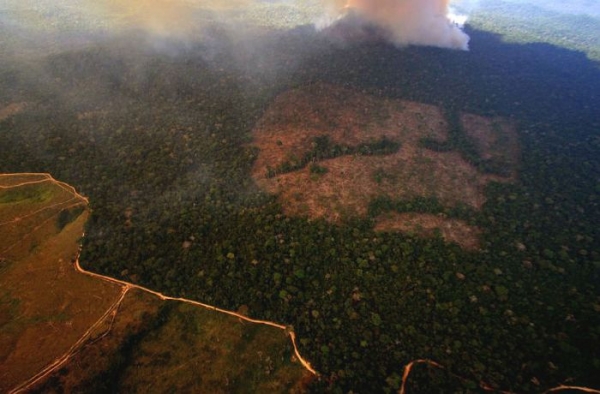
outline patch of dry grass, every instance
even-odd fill
[[[12,305],[0,327],[0,391],[7,391],[34,375],[56,358],[65,353],[104,312],[119,294],[119,287],[77,273],[72,266],[72,261],[79,251],[77,240],[81,237],[88,214],[85,210],[73,221],[60,229],[56,221],[62,209],[86,204],[81,200],[72,200],[74,196],[52,182],[47,182],[19,187],[14,185],[25,182],[44,180],[42,175],[8,177],[3,174],[0,178],[0,186],[15,186],[7,189],[0,188],[0,218],[0,256],[8,262],[0,274],[0,298]],[[27,192],[22,189],[37,188]]]
[[[124,293],[125,285],[77,272],[72,265],[78,253],[78,242],[88,216],[87,201],[66,185],[58,183],[46,174],[0,175],[0,392],[8,392],[26,382],[56,360],[68,355],[63,364],[24,389],[42,392],[77,392],[114,389],[125,392],[163,392],[239,392],[241,387],[247,392],[303,392],[305,383],[314,376],[294,359],[293,346],[287,334],[280,328],[246,322],[236,317],[202,307],[162,300],[147,291],[133,288]],[[61,211],[84,207],[74,212],[74,219],[68,223],[60,222]],[[117,381],[106,382],[101,376],[110,376],[115,370],[120,376]],[[99,320],[106,313],[107,319]]]

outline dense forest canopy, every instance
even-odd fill
[[[162,37],[159,46],[142,33],[106,36],[93,42],[23,60],[5,48],[0,76],[0,172],[48,172],[88,196],[92,210],[80,258],[87,269],[130,281],[173,295],[196,299],[233,310],[246,306],[251,316],[289,324],[297,333],[302,353],[322,375],[313,390],[387,392],[398,390],[404,366],[414,359],[432,359],[446,369],[415,368],[407,386],[415,392],[472,390],[483,384],[501,390],[542,391],[563,383],[600,388],[600,235],[597,224],[600,220],[600,114],[597,110],[600,75],[598,63],[582,52],[546,43],[504,41],[494,31],[505,27],[483,12],[466,29],[471,38],[470,52],[423,47],[398,48],[380,40],[341,41],[303,25],[292,30],[260,30],[230,41],[217,24],[197,42]],[[258,155],[251,132],[277,96],[293,88],[321,83],[338,85],[381,98],[408,100],[437,106],[453,113],[467,112],[481,116],[499,116],[517,122],[522,157],[516,183],[489,183],[481,211],[465,209],[447,212],[432,200],[373,200],[369,216],[345,218],[340,224],[285,215],[276,197],[260,189],[250,175]],[[480,249],[468,251],[437,236],[427,238],[394,232],[375,232],[373,218],[380,210],[444,214],[466,220],[482,229]],[[431,147],[469,153],[469,145],[459,138],[454,145]],[[382,149],[396,150],[403,146],[380,141]]]

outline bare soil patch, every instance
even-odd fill
[[[459,220],[431,214],[415,213],[394,213],[396,212],[383,215],[378,218],[375,229],[379,231],[400,231],[406,233],[411,233],[426,237],[432,237],[439,233],[446,241],[456,243],[465,249],[472,250],[478,248],[478,241],[481,231],[477,227],[469,225],[463,221]]]
[[[490,160],[511,169],[510,174],[510,178],[514,178],[518,175],[516,172],[519,164],[520,152],[520,146],[518,136],[516,130],[516,124],[514,120],[498,117],[487,118],[466,113],[461,115],[461,122],[466,133],[475,144],[481,158],[485,160]]]
[[[425,148],[420,141],[425,139],[442,143],[448,140],[450,126],[442,111],[435,106],[410,101],[386,99],[345,88],[320,83],[312,86],[290,90],[277,97],[254,129],[254,144],[261,150],[253,168],[253,177],[260,186],[269,192],[278,194],[286,214],[322,218],[337,223],[348,217],[366,215],[370,201],[379,196],[387,196],[396,200],[409,200],[419,197],[435,198],[445,206],[451,207],[462,204],[478,210],[485,201],[484,186],[491,181],[507,182],[514,178],[519,160],[518,142],[514,122],[499,117],[490,119],[471,114],[460,114],[461,126],[484,160],[495,160],[498,164],[510,167],[510,176],[500,176],[482,172],[456,151],[435,151]],[[381,155],[346,155],[314,161],[310,164],[319,166],[320,172],[311,171],[310,165],[288,171],[274,171],[286,163],[297,164],[315,147],[315,139],[326,135],[332,145],[356,146],[376,142],[384,138],[402,144],[396,153]],[[447,240],[452,241],[464,236],[476,237],[477,229],[465,232],[462,226],[449,225],[442,233]],[[407,217],[396,215],[397,225],[391,225],[389,218],[377,228],[406,231],[401,222]],[[443,227],[443,220],[435,222]]]
[[[12,103],[5,106],[0,106],[0,121],[2,121],[9,118],[10,117],[22,112],[25,108],[26,107],[26,103]]]

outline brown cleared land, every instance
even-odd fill
[[[335,223],[352,216],[366,216],[370,200],[380,196],[388,196],[393,199],[409,201],[418,197],[436,198],[443,206],[451,207],[462,204],[479,210],[485,201],[484,186],[491,181],[505,182],[514,179],[519,159],[518,143],[514,122],[499,117],[490,119],[470,114],[460,114],[460,125],[482,159],[490,160],[506,169],[509,176],[501,176],[482,172],[456,151],[436,151],[423,147],[422,139],[443,143],[449,139],[449,123],[442,111],[435,106],[402,100],[383,99],[353,90],[325,84],[317,84],[309,87],[290,90],[277,97],[254,129],[254,144],[261,150],[253,167],[253,176],[258,184],[269,192],[278,194],[286,214],[322,218]],[[385,139],[402,144],[396,153],[377,155],[346,155],[319,160],[300,168],[295,167],[290,171],[278,171],[286,164],[297,165],[316,146],[315,138],[327,136],[331,144],[355,147]],[[467,248],[477,244],[478,229],[466,230],[467,224],[457,225],[457,221],[447,222],[443,218],[435,220],[447,241],[458,242]],[[403,215],[396,215],[394,220],[388,217],[377,225],[377,229],[384,231],[406,231]],[[432,224],[430,216],[413,214],[410,227],[420,226],[427,229]],[[319,174],[309,168],[316,163],[322,170]]]
[[[0,121],[7,119],[10,117],[22,112],[25,109],[26,105],[25,103],[12,103],[5,106],[4,106],[0,104]]]
[[[301,392],[315,374],[296,351],[294,334],[283,325],[258,321],[191,300],[170,298],[154,291],[82,270],[77,261],[79,239],[88,215],[87,200],[69,186],[55,180],[46,174],[0,175],[0,392],[62,392],[103,391],[148,392],[149,387],[162,392],[239,392],[238,388],[251,392]]]
[[[437,231],[447,241],[456,243],[467,249],[473,249],[477,248],[480,231],[477,227],[467,225],[464,221],[449,218],[431,214],[413,213],[388,213],[379,217],[375,229],[381,231],[391,231],[395,230],[427,237],[435,236]]]
[[[475,144],[479,154],[484,159],[493,161],[504,165],[511,170],[510,176],[515,178],[517,169],[519,164],[520,148],[515,128],[514,122],[500,117],[487,118],[470,114],[462,114],[461,119],[465,132]]]

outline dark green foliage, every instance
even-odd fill
[[[51,192],[45,190],[37,185],[33,184],[15,189],[11,189],[3,191],[2,196],[0,196],[0,204],[7,204],[25,202],[32,203],[41,202],[48,198]]]
[[[420,139],[420,145],[425,148],[438,152],[445,152],[456,151],[460,153],[464,160],[477,168],[483,173],[494,174],[502,176],[509,176],[511,169],[506,166],[506,163],[499,162],[492,159],[483,159],[479,153],[474,142],[465,132],[461,122],[458,110],[448,108],[445,112],[445,117],[449,124],[448,140],[441,142],[434,139],[426,138]]]
[[[328,171],[328,169],[326,167],[320,166],[316,164],[312,164],[309,169],[311,174],[322,175],[327,173]]]
[[[57,219],[57,226],[60,231],[68,224],[74,221],[78,217],[80,216],[84,209],[83,207],[77,207],[70,209],[64,209],[59,212]]]
[[[400,148],[400,143],[391,140],[385,137],[370,143],[365,143],[355,146],[351,146],[340,144],[332,144],[328,135],[323,135],[314,138],[312,145],[313,148],[299,160],[289,161],[285,162],[275,169],[267,168],[267,177],[273,177],[280,174],[296,171],[305,167],[310,163],[314,163],[322,160],[334,158],[346,155],[357,155],[361,156],[382,155],[388,155],[397,152]],[[313,164],[310,169],[312,173],[323,174],[322,168]]]
[[[374,198],[369,204],[368,212],[371,217],[375,217],[383,213],[391,211],[401,213],[417,212],[419,213],[442,214],[451,218],[461,219],[466,221],[475,223],[480,217],[476,211],[464,204],[458,204],[454,206],[443,206],[436,197],[418,197],[408,200],[395,200],[386,195]]]

